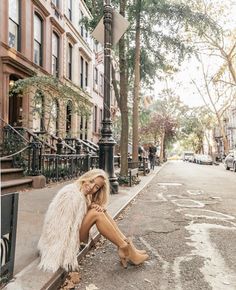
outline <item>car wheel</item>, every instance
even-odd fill
[[[227,164],[226,162],[225,165],[226,170],[229,170],[230,168]]]

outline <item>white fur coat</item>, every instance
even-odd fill
[[[39,267],[45,271],[49,270],[55,272],[60,267],[64,268],[67,271],[75,270],[78,268],[77,255],[80,246],[79,237],[79,231],[83,218],[87,212],[87,205],[85,197],[80,191],[78,187],[75,183],[72,183],[63,187],[56,195],[49,206],[48,210],[45,217],[43,229],[38,245],[41,257],[41,261]]]

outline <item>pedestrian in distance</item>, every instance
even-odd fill
[[[150,165],[150,169],[153,169],[154,171],[155,165],[156,149],[156,146],[155,148],[152,144],[149,148],[149,157]]]
[[[109,214],[106,209],[107,204],[110,191],[109,181],[106,173],[100,169],[93,169],[82,175],[78,180],[71,184],[64,186],[55,196],[50,204],[46,214],[42,232],[38,245],[41,258],[39,267],[46,271],[57,271],[60,267],[68,271],[78,270],[77,254],[79,251],[81,242],[86,243],[91,240],[90,233],[91,226],[95,225],[100,233],[118,248],[118,255],[122,265],[126,268],[129,261],[138,266],[149,258],[145,251],[136,249],[132,241],[123,234],[113,219]]]

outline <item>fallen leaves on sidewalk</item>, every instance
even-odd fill
[[[81,278],[79,272],[70,272],[67,277],[64,283],[60,289],[61,290],[65,290],[74,289],[76,285],[77,286],[80,281]]]

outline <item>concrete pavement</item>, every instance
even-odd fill
[[[55,274],[49,272],[45,273],[38,269],[39,259],[37,249],[37,245],[42,228],[44,217],[49,204],[53,197],[61,187],[74,181],[69,181],[61,183],[49,185],[46,188],[21,192],[19,196],[19,201],[18,222],[15,261],[14,279],[3,289],[12,290],[29,290],[52,289],[57,289],[57,284],[59,286],[65,274],[63,270],[59,270]],[[155,170],[145,176],[140,175],[141,180],[139,184],[132,187],[119,187],[119,193],[110,196],[110,202],[108,207],[108,211],[114,219],[133,199],[153,178],[162,167],[155,167]],[[81,259],[90,249],[91,245],[87,245],[79,254],[78,259]],[[93,232],[93,238],[95,241],[99,238],[99,234],[94,226]]]

